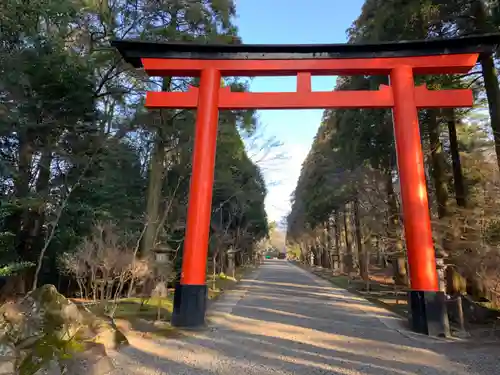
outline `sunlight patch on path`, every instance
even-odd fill
[[[225,330],[241,332],[251,335],[258,335],[288,340],[316,347],[320,349],[366,356],[383,360],[415,365],[428,366],[455,374],[469,374],[462,366],[456,365],[449,361],[443,356],[426,349],[414,348],[409,346],[392,344],[378,341],[327,333],[311,329],[283,324],[227,315],[223,317],[214,317],[214,323]]]
[[[246,279],[238,290],[232,291],[212,305],[209,314],[210,324],[207,330],[188,333],[181,338],[160,338],[149,340],[139,337],[131,340],[131,346],[120,351],[117,356],[122,368],[115,375],[317,375],[321,374],[336,375],[487,375],[496,373],[478,371],[478,367],[468,368],[470,361],[462,361],[463,353],[445,345],[437,347],[420,341],[410,339],[381,323],[381,319],[393,319],[382,314],[386,311],[344,290],[317,283],[314,278],[297,271],[295,266],[277,261],[265,263],[254,276],[260,280]]]

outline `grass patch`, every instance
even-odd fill
[[[152,336],[156,335],[164,337],[171,337],[179,332],[169,324],[173,308],[173,292],[165,298],[152,298],[148,299],[134,298],[125,298],[118,301],[115,312],[113,317],[117,325],[123,333],[133,330],[141,333],[145,336]],[[87,304],[88,309],[97,316],[101,316],[106,315],[101,304]],[[158,315],[162,321],[158,325]],[[82,300],[77,300],[76,303],[82,303]]]
[[[481,306],[494,311],[500,312],[500,306],[495,305],[493,302],[475,302],[480,305],[482,305]]]
[[[214,280],[214,276],[210,274],[207,279],[208,291],[208,297],[210,300],[214,300],[222,294],[226,290],[230,290],[235,288],[240,280],[243,278],[246,273],[254,269],[253,267],[240,267],[236,269],[234,278],[225,274],[221,274],[215,275],[215,283]]]
[[[173,290],[169,290],[169,295],[164,298],[151,298],[147,299],[135,298],[128,298],[120,299],[117,305],[114,316],[118,326],[125,331],[131,329],[141,332],[144,337],[169,337],[182,336],[182,332],[173,327],[169,323],[172,315],[173,307]],[[223,274],[216,275],[214,280],[212,274],[207,277],[208,295],[209,300],[216,300],[224,291],[233,289],[246,273],[253,269],[253,267],[240,267],[236,269],[234,278]],[[102,305],[98,304],[87,304],[88,308],[99,317],[104,314]],[[78,304],[88,302],[76,298],[72,301]],[[160,310],[160,317],[161,321],[158,321],[158,310]]]
[[[130,298],[124,299],[119,302],[114,316],[118,319],[124,319],[128,320],[134,318],[154,321],[157,320],[159,310],[161,320],[169,320],[171,316],[173,308],[173,294],[171,294],[167,297],[163,298],[151,298],[143,301],[141,298]]]

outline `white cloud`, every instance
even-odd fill
[[[323,115],[323,110],[313,109],[311,110],[272,110],[258,111],[259,123],[259,135],[246,142],[249,156],[262,169],[268,189],[268,194],[266,200],[266,209],[269,220],[280,222],[290,211],[290,200],[298,179],[303,161],[306,157]],[[296,77],[256,77],[251,82],[251,92],[296,92]],[[313,81],[313,86],[315,90],[327,91],[333,88],[335,81],[335,77],[322,77]],[[270,139],[283,142],[282,146],[277,148],[259,147],[259,145],[265,145]],[[280,154],[285,156],[276,158]],[[257,146],[254,144],[257,139]]]
[[[279,147],[268,155],[266,160],[258,162],[262,169],[268,190],[268,194],[266,198],[266,211],[270,221],[280,221],[290,210],[290,200],[300,174],[302,164],[309,150],[310,145],[306,144],[297,144],[287,143]],[[279,155],[279,158],[274,157]],[[258,157],[253,159],[258,160]]]

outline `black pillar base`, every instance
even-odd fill
[[[444,292],[412,291],[408,292],[408,301],[409,307],[408,316],[411,329],[415,332],[435,337],[446,337],[450,336],[450,331],[447,313],[446,309],[445,294]]]
[[[173,311],[171,321],[172,326],[182,328],[203,328],[205,325],[205,315],[207,304],[207,297],[208,290],[206,285],[186,285],[178,284],[175,289],[173,307]]]

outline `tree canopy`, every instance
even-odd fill
[[[407,282],[403,236],[403,219],[400,214],[399,182],[396,165],[391,113],[387,110],[327,110],[305,161],[292,199],[292,209],[288,217],[287,240],[300,247],[304,259],[314,253],[315,262],[342,270],[358,270],[362,277],[368,278],[368,260],[393,264],[395,277],[403,283]],[[426,84],[429,89],[472,87],[478,104],[475,110],[420,110],[421,138],[425,156],[426,173],[440,277],[450,292],[455,287],[448,276],[465,278],[471,286],[467,290],[496,299],[498,291],[498,243],[494,234],[498,229],[496,215],[499,202],[494,196],[498,185],[499,148],[498,129],[500,110],[498,76],[495,66],[496,54],[483,54],[475,70],[466,75],[420,76],[416,78],[416,85]],[[366,0],[358,17],[347,31],[348,43],[357,43],[444,38],[495,31],[499,29],[497,3],[471,0],[449,2],[437,0]],[[388,84],[387,77],[338,77],[335,90],[377,89],[380,84]],[[484,115],[483,107],[488,107],[489,116]]]
[[[112,223],[115,232],[131,244],[140,243],[139,253],[145,256],[157,248],[171,248],[170,258],[178,263],[181,258],[186,219],[195,115],[192,111],[178,110],[145,111],[143,102],[146,90],[179,91],[198,81],[168,77],[162,80],[152,79],[125,63],[108,41],[115,39],[129,38],[160,41],[185,41],[239,43],[238,31],[234,23],[235,5],[232,0],[204,1],[135,2],[126,0],[112,2],[47,0],[25,1],[15,0],[0,4],[0,84],[0,265],[19,264],[27,267],[22,284],[29,289],[35,280],[59,284],[62,276],[57,261],[63,254],[74,252],[92,232],[97,223]],[[240,263],[252,257],[255,244],[268,234],[264,201],[267,191],[260,169],[245,152],[244,140],[259,128],[253,111],[234,111],[220,113],[211,234],[213,238],[210,254],[220,254],[214,261],[225,264],[225,251],[231,248],[240,249]],[[235,78],[224,81],[235,90],[247,90],[246,86]]]

